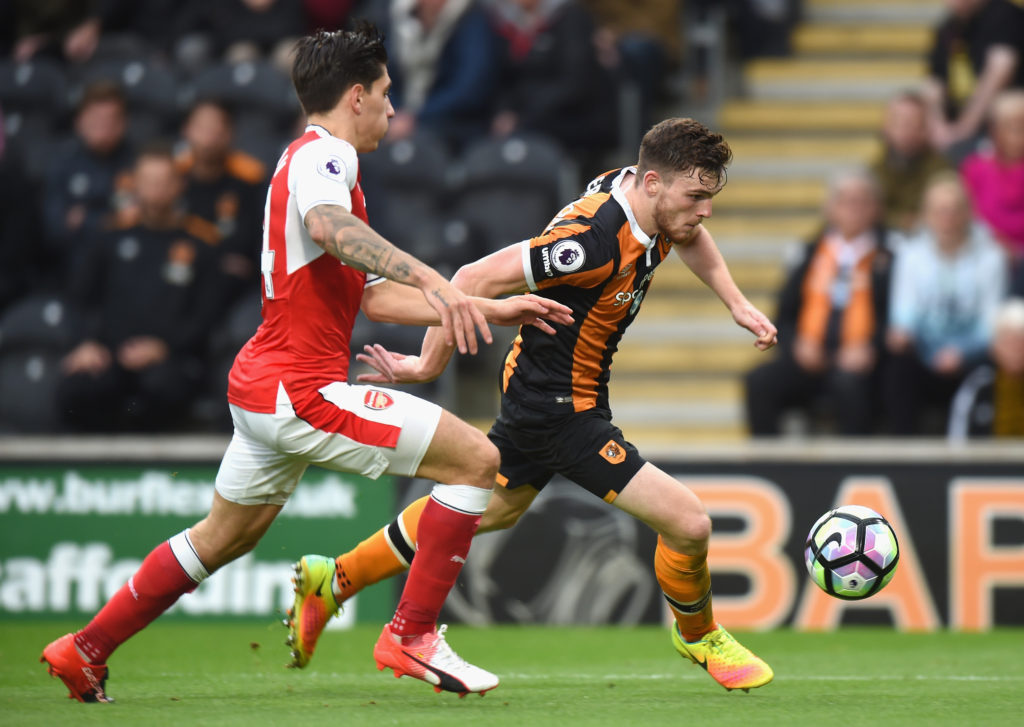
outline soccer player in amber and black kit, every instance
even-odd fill
[[[304,134],[287,148],[277,165],[267,197],[262,259],[263,323],[237,357],[230,374],[228,395],[235,430],[217,476],[212,507],[206,518],[154,548],[137,571],[83,630],[59,638],[44,648],[42,659],[80,701],[110,701],[105,691],[108,655],[217,569],[251,550],[273,521],[309,464],[375,478],[384,473],[432,478],[438,481],[422,514],[418,557],[392,622],[384,628],[373,653],[378,665],[432,683],[438,691],[484,692],[498,685],[497,677],[458,658],[436,626],[437,615],[464,562],[497,473],[498,451],[480,432],[435,405],[403,392],[347,383],[350,334],[359,309],[375,320],[442,326],[444,341],[475,352],[477,330],[490,343],[486,319],[505,325],[532,323],[553,334],[541,314],[560,324],[572,321],[565,306],[530,295],[499,301],[471,299],[426,265],[391,245],[368,227],[359,179],[357,153],[375,150],[393,115],[384,47],[372,25],[352,31],[314,34],[298,43],[292,78],[309,122]],[[302,649],[302,633],[321,628],[333,606],[334,560],[305,558],[296,567],[296,588],[303,607],[289,614],[297,652]]]
[[[712,522],[693,491],[644,459],[611,422],[607,386],[612,358],[624,331],[637,314],[657,265],[673,250],[720,297],[738,324],[756,335],[755,347],[764,350],[776,344],[776,327],[741,294],[702,220],[711,216],[712,199],[722,188],[731,152],[724,139],[693,120],[677,118],[660,122],[643,137],[637,166],[614,170],[593,179],[583,196],[560,211],[541,236],[509,246],[461,269],[452,281],[468,292],[486,297],[530,290],[570,306],[576,321],[545,337],[523,326],[504,363],[500,413],[488,436],[502,454],[495,490],[483,516],[481,530],[512,527],[556,472],[649,525],[660,534],[654,558],[655,573],[676,620],[671,636],[677,652],[703,667],[726,689],[759,687],[773,679],[770,667],[735,640],[713,617],[707,555]],[[426,498],[411,504],[395,521],[335,561],[338,602],[367,585],[417,564],[422,554],[416,550]],[[358,357],[378,371],[359,378],[371,382],[415,382],[436,378],[453,350],[436,334],[428,331],[420,356],[402,356],[373,345]]]

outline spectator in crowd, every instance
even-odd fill
[[[259,267],[259,257],[262,247],[262,214],[266,196],[267,174],[262,162],[233,148],[234,116],[227,106],[214,100],[203,100],[194,105],[184,123],[182,134],[186,146],[176,160],[185,180],[184,201],[189,214],[207,222],[216,229],[222,269],[227,281],[226,297],[230,299],[254,286]]]
[[[117,205],[117,194],[125,190],[132,161],[132,153],[126,139],[127,111],[125,98],[118,84],[108,81],[97,81],[85,88],[74,117],[74,137],[66,141],[64,146],[55,150],[52,163],[44,183],[42,206],[48,256],[54,261],[56,282],[62,285],[80,263],[90,240],[109,223]]]
[[[390,123],[388,137],[393,140],[408,137],[417,129],[425,129],[436,134],[454,147],[488,133],[501,67],[500,41],[490,22],[489,15],[478,0],[390,0],[389,2],[369,5],[370,19],[380,28],[388,46],[393,102],[397,111]]]
[[[990,228],[998,241],[1004,246],[1019,266],[1024,259],[1024,89],[1003,92],[997,97],[992,108],[990,128],[991,148],[971,155],[962,163],[961,172],[976,213]]]
[[[847,435],[869,434],[875,417],[875,372],[880,358],[887,314],[892,256],[886,229],[880,223],[880,198],[875,180],[865,171],[841,173],[832,182],[825,209],[826,223],[823,232],[807,245],[781,291],[777,317],[781,349],[775,359],[752,370],[746,377],[746,405],[750,432],[756,436],[780,434],[780,418],[785,411],[808,406],[824,398],[840,432]]]
[[[229,63],[250,62],[265,58],[282,70],[290,69],[292,51],[298,38],[305,31],[306,21],[301,0],[219,0],[199,4],[193,29],[205,36],[213,55]]]
[[[681,55],[682,0],[643,0],[627,3],[617,0],[585,0],[584,4],[593,13],[598,25],[596,42],[603,65],[616,69],[639,89],[641,102],[640,125],[643,132],[653,124],[654,106],[662,92],[669,69],[679,63]]]
[[[1009,298],[1001,306],[996,316],[994,335],[990,353],[992,362],[981,365],[970,373],[957,391],[953,401],[948,433],[952,440],[962,440],[970,436],[1024,437],[1024,298]]]
[[[790,36],[792,28],[798,18],[801,0],[726,0],[725,4],[730,12],[730,22],[735,32],[737,49],[742,60],[765,56],[785,56],[791,51]],[[721,0],[698,0],[701,4],[708,5],[714,4]]]
[[[1010,0],[945,0],[950,12],[936,29],[929,57],[929,79],[926,87],[930,109],[930,124],[933,143],[957,162],[970,152],[983,131],[983,125],[994,97],[1004,88],[1024,88],[1024,64],[1021,57],[1024,47],[1024,9]]]
[[[516,132],[535,132],[550,136],[584,160],[610,148],[616,142],[618,97],[611,72],[599,63],[594,38],[596,29],[593,17],[577,0],[494,0],[495,20],[499,34],[505,39],[505,65],[498,102],[499,110],[492,122],[492,132],[500,136]]]
[[[911,232],[919,222],[921,199],[928,180],[939,172],[951,169],[948,160],[931,146],[928,130],[927,105],[924,96],[910,91],[897,94],[887,104],[882,130],[882,150],[871,166],[871,170],[879,181],[886,225],[894,231]]]
[[[332,30],[338,30],[343,28],[356,6],[358,0],[302,0],[303,10],[306,22],[307,32],[314,32],[319,29]]]
[[[72,298],[80,307],[87,322],[81,341],[65,358],[57,396],[60,409],[73,428],[94,431],[162,429],[174,426],[186,411],[205,371],[201,361],[209,329],[217,317],[219,296],[214,248],[186,230],[180,208],[182,181],[169,148],[155,146],[140,153],[133,170],[133,183],[139,211],[138,225],[101,234],[72,286]]]
[[[92,57],[99,41],[101,28],[101,0],[8,0],[0,10],[0,18],[3,22],[0,32],[12,58],[16,61],[23,62],[40,55],[50,56],[76,64],[84,63]]]
[[[889,353],[883,374],[883,390],[889,426],[895,435],[924,434],[929,428],[922,420],[931,404],[941,408],[944,422],[952,396],[968,372],[984,360],[991,341],[994,317],[1007,288],[1008,267],[1004,253],[983,226],[974,223],[968,198],[958,176],[951,172],[938,175],[927,187],[923,203],[923,229],[898,249],[893,273],[889,327],[886,336]]]

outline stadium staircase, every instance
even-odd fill
[[[916,85],[923,76],[931,29],[942,13],[942,0],[806,0],[803,23],[794,31],[792,56],[751,61],[743,70],[743,97],[723,103],[715,126],[724,133],[736,153],[727,188],[715,202],[714,217],[707,224],[722,249],[739,284],[753,302],[772,316],[788,250],[811,235],[820,222],[826,179],[839,169],[867,162],[875,152],[885,99],[898,90]],[[634,442],[666,447],[679,442],[745,439],[742,375],[765,357],[752,347],[749,335],[734,325],[726,310],[675,257],[661,267],[639,318],[626,335],[615,362],[611,393],[615,421]]]

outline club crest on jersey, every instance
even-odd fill
[[[609,440],[601,449],[599,455],[611,464],[618,464],[624,462],[626,458],[626,452],[620,444],[613,440]]]
[[[387,392],[371,389],[366,392],[364,396],[364,406],[371,409],[378,410],[383,410],[390,407],[394,404],[394,400]]]
[[[563,240],[554,245],[551,250],[551,258],[552,266],[558,271],[562,273],[571,273],[577,271],[584,265],[585,259],[585,252],[581,244],[574,240]]]
[[[340,157],[332,155],[321,161],[318,166],[318,171],[324,176],[335,181],[343,181],[345,177],[346,166]]]

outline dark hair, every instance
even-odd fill
[[[220,98],[207,96],[197,99],[189,108],[185,117],[186,121],[190,120],[195,113],[200,109],[205,107],[209,107],[218,111],[225,120],[228,126],[234,127],[236,115],[235,110],[230,104]]]
[[[330,32],[322,30],[298,40],[291,76],[299,100],[306,114],[330,111],[349,88],[358,83],[368,88],[383,75],[387,59],[383,38],[372,22],[359,22],[352,30]]]
[[[157,159],[167,161],[174,165],[176,161],[173,144],[166,139],[158,138],[146,142],[137,152],[135,156],[135,163],[136,165],[144,159]]]
[[[651,169],[664,176],[700,170],[699,180],[705,184],[710,180],[720,187],[726,180],[726,167],[732,159],[732,151],[721,134],[712,132],[702,124],[690,118],[671,118],[658,123],[645,134],[641,142],[637,172],[638,178]]]
[[[123,112],[127,110],[127,101],[122,88],[116,81],[102,79],[90,83],[84,88],[76,106],[76,116],[93,104],[112,102],[119,104]]]

